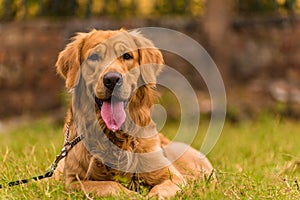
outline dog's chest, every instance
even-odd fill
[[[88,180],[101,181],[115,181],[119,182],[125,186],[127,187],[128,186],[138,182],[136,174],[124,172],[111,168],[107,166],[99,160],[95,159],[93,162],[93,166],[91,166],[87,175],[90,174],[89,177],[87,177]]]
[[[114,177],[123,175],[124,174],[115,169],[111,168],[107,166],[103,163],[97,159],[93,158],[92,158],[91,162],[87,171],[87,177],[85,177],[89,180],[104,181],[108,181],[108,180],[112,181],[116,179]]]

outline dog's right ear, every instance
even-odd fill
[[[79,33],[74,37],[72,39],[73,41],[66,46],[64,50],[59,53],[58,59],[56,63],[56,67],[58,74],[60,74],[65,80],[66,87],[68,90],[74,87],[77,77],[80,66],[82,61],[81,60],[81,50],[83,46],[86,33]]]

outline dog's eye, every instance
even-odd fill
[[[129,60],[133,58],[129,53],[126,53],[122,55],[122,58],[125,60]]]
[[[89,60],[94,61],[99,61],[100,60],[100,56],[98,54],[94,53],[95,54],[91,54],[88,58]]]

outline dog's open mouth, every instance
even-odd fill
[[[106,125],[108,129],[114,132],[120,129],[126,118],[125,107],[127,104],[127,102],[122,101],[115,98],[111,98],[107,100],[102,100],[95,97],[95,101],[101,111],[101,116]]]

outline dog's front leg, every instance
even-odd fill
[[[68,187],[68,189],[81,190],[86,194],[94,194],[100,197],[101,196],[107,196],[125,193],[126,194],[132,193],[133,192],[129,190],[120,184],[120,183],[112,181],[78,181],[71,183]]]
[[[186,183],[185,179],[183,177],[177,170],[174,166],[171,165],[163,171],[167,172],[169,174],[169,178],[158,184],[153,187],[150,191],[148,195],[150,197],[156,196],[160,199],[169,198],[175,196],[176,193],[180,190],[180,186],[184,186]]]
[[[178,185],[174,183],[170,180],[165,180],[165,181],[158,185],[154,186],[151,190],[148,195],[150,197],[155,197],[155,196],[161,199],[167,198],[174,197],[176,194],[180,189]]]

